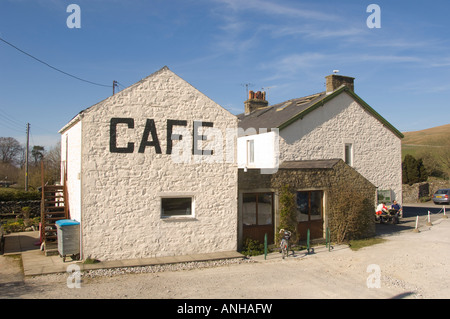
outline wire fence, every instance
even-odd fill
[[[448,219],[448,214],[450,213],[450,209],[445,206],[441,207],[437,212],[436,209],[423,208],[420,213],[415,216],[414,226],[414,230],[415,232],[419,232],[421,228],[429,226],[433,226],[433,223],[437,223],[441,221],[443,219]]]

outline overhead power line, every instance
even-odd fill
[[[7,41],[0,37],[0,40],[5,43],[24,54],[45,65],[59,72],[76,79],[85,82],[95,85],[105,87],[111,87],[111,85],[107,85],[94,82],[86,80],[66,72],[59,69],[43,61],[24,51]]]

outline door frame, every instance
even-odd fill
[[[297,198],[297,192],[309,192],[308,199],[308,204],[310,207],[311,201],[311,197],[310,192],[321,192],[322,196],[321,197],[321,218],[316,220],[311,220],[311,215],[309,210],[308,214],[308,221],[304,221],[298,222],[297,227],[298,235],[300,240],[302,241],[307,239],[307,230],[310,229],[310,239],[324,238],[324,233],[325,233],[324,229],[326,228],[326,189],[321,188],[315,189],[306,189],[298,189],[295,191],[295,195]]]
[[[267,188],[269,189],[259,189],[245,190],[239,191],[238,200],[238,209],[239,213],[238,220],[238,248],[241,249],[244,243],[244,232],[243,213],[244,215],[243,208],[243,198],[244,194],[263,194],[272,193],[272,222],[270,232],[274,234],[268,234],[268,243],[274,243],[275,237],[275,229],[277,222],[276,217],[277,219],[277,213],[276,215],[278,205],[277,202],[278,197],[276,190]],[[259,227],[263,228],[269,225],[253,225],[244,227],[251,227],[255,228]],[[264,238],[264,234],[261,234],[262,237],[258,239],[263,243]]]

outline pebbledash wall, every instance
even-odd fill
[[[380,189],[392,189],[395,200],[402,201],[401,139],[368,112],[346,93],[341,93],[320,107],[309,113],[304,118],[293,123],[280,131],[280,145],[279,150],[280,162],[296,160],[311,160],[331,158],[345,158],[345,144],[352,144],[352,167]]]
[[[236,139],[226,133],[237,128],[237,118],[165,67],[126,89],[81,112],[60,131],[62,144],[62,167],[67,170],[70,209],[71,217],[81,222],[81,246],[82,258],[93,258],[105,260],[182,255],[237,250],[237,197],[238,171],[235,157]],[[187,215],[165,217],[162,213],[162,199],[173,198],[192,198],[192,211]]]

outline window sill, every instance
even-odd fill
[[[197,218],[193,216],[161,216],[161,220],[169,222],[172,221],[197,221]]]

